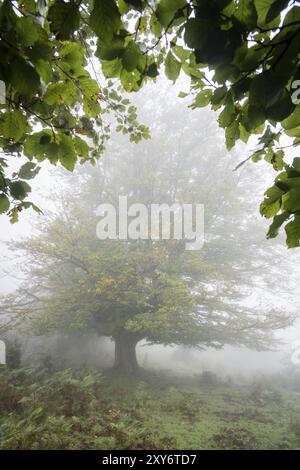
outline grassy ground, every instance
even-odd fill
[[[300,447],[300,394],[259,383],[246,386],[228,385],[196,379],[183,381],[167,379],[162,376],[148,376],[136,381],[121,379],[110,376],[102,377],[90,372],[75,373],[68,370],[49,374],[44,371],[16,370],[2,372],[0,376],[0,448],[5,449],[216,449],[296,449]]]

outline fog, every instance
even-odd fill
[[[229,287],[240,289],[239,303],[245,309],[279,310],[291,316],[292,320],[284,327],[275,329],[275,339],[269,351],[257,351],[255,347],[225,345],[218,350],[206,345],[199,350],[192,346],[147,344],[145,340],[139,342],[137,350],[139,364],[149,370],[168,370],[178,375],[193,375],[209,370],[223,377],[253,377],[281,372],[287,368],[298,368],[290,362],[294,341],[299,339],[298,320],[300,302],[299,279],[299,251],[285,248],[284,235],[272,240],[265,240],[269,222],[259,215],[259,207],[264,191],[273,180],[274,172],[266,162],[253,163],[249,162],[236,171],[235,167],[252,152],[256,144],[254,137],[248,144],[240,144],[229,155],[225,149],[223,132],[217,126],[215,113],[205,110],[193,110],[188,107],[188,101],[178,99],[178,92],[186,87],[185,81],[172,87],[161,78],[159,86],[148,86],[133,98],[140,122],[147,124],[151,131],[151,140],[132,145],[125,136],[114,133],[104,155],[95,169],[86,165],[76,169],[74,176],[58,167],[42,163],[42,170],[33,182],[32,200],[41,208],[44,214],[22,213],[17,224],[11,225],[5,215],[0,216],[1,230],[0,248],[2,260],[0,278],[0,285],[3,302],[7,304],[7,295],[16,293],[28,275],[28,258],[25,250],[19,251],[15,244],[36,234],[44,225],[49,217],[61,216],[63,195],[68,194],[67,206],[77,199],[77,182],[97,173],[97,167],[107,167],[113,190],[106,193],[108,203],[119,194],[131,196],[136,203],[145,201],[137,199],[142,193],[142,188],[149,188],[155,180],[156,169],[161,174],[172,161],[183,162],[187,155],[189,159],[202,175],[197,174],[199,187],[197,201],[205,206],[205,243],[202,251],[214,262],[219,259],[223,266],[223,274]],[[16,335],[21,344],[23,364],[34,363],[47,353],[56,361],[62,360],[65,365],[75,367],[84,364],[103,370],[113,365],[113,341],[100,333],[78,333],[77,340],[72,340],[63,333],[55,332],[40,336],[19,326],[16,331],[6,332],[4,337]],[[86,198],[86,211],[106,200],[99,182],[99,195],[96,190]],[[158,197],[154,190],[154,200],[148,202],[167,202],[163,186]],[[171,168],[167,175],[166,187],[174,183]],[[96,218],[94,214],[89,220],[96,238]],[[233,274],[227,267],[240,264],[240,273]],[[233,206],[238,198],[242,201],[237,213]],[[206,288],[214,284],[214,274],[210,280],[206,280]],[[252,259],[253,249],[262,254]],[[235,233],[231,231],[235,223],[240,229]],[[185,193],[186,202],[193,200]],[[167,104],[163,107],[159,106],[162,100]],[[193,185],[195,179],[191,171],[191,180]],[[179,176],[174,169],[174,178]],[[246,283],[241,279],[246,275]],[[226,324],[224,334],[226,338]]]

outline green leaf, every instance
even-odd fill
[[[96,53],[97,57],[98,57],[103,60],[112,60],[123,56],[125,46],[124,45],[124,39],[119,36],[115,36],[112,41],[105,42],[101,41],[98,42],[98,47]]]
[[[283,195],[282,200],[282,204],[284,209],[289,211],[291,212],[295,212],[300,210],[300,187],[298,188],[294,188],[290,189],[287,193]]]
[[[51,139],[51,137],[50,133],[46,133],[42,131],[42,132],[35,133],[27,137],[24,147],[24,152],[26,156],[33,157],[38,157],[44,154],[44,149],[41,143],[41,139],[46,137]]]
[[[43,160],[47,157],[51,163],[56,163],[58,157],[59,143],[51,142],[52,138],[52,132],[48,130],[45,130],[40,132],[29,135],[26,139],[24,146],[24,151],[25,155],[31,157],[35,157],[39,161]]]
[[[10,68],[10,80],[12,85],[20,94],[32,96],[36,94],[36,93],[40,87],[40,78],[38,74],[34,68],[27,62],[19,57],[12,61]]]
[[[47,83],[51,81],[53,74],[52,65],[51,67],[51,62],[49,63],[48,61],[41,59],[39,59],[34,63],[36,70],[44,82]]]
[[[0,214],[3,213],[7,212],[10,206],[10,203],[8,198],[5,194],[1,193],[0,196]]]
[[[276,135],[275,133],[271,131],[271,127],[269,126],[268,125],[264,133],[258,140],[259,144],[263,144],[265,146],[269,146],[273,142],[276,137]]]
[[[16,33],[20,42],[25,47],[31,46],[35,44],[39,40],[43,33],[43,29],[41,27],[32,17],[27,16],[18,18],[16,25]]]
[[[277,185],[275,187],[279,188],[284,192],[285,192],[290,189],[295,188],[300,188],[300,177],[295,177],[293,167],[289,170],[293,172],[291,177],[289,177],[287,173],[289,169],[287,167],[284,172],[279,174],[276,178],[275,181],[276,181],[275,185]],[[298,175],[298,172],[296,172],[296,175]],[[268,193],[269,189],[267,192]]]
[[[120,30],[121,24],[120,13],[116,4],[115,0],[94,0],[94,7],[91,13],[90,18],[90,26],[100,39],[107,41],[111,40],[115,34]]]
[[[53,58],[53,54],[54,50],[53,43],[39,40],[39,41],[34,44],[34,45],[27,49],[27,54],[32,63],[36,64],[36,61],[42,59],[42,60],[51,61]]]
[[[129,72],[133,71],[138,65],[139,61],[142,56],[142,54],[139,48],[134,42],[130,42],[124,51],[122,62],[125,69]]]
[[[275,216],[279,211],[281,207],[281,199],[285,192],[275,185],[274,185],[266,191],[266,197],[260,206],[260,213],[267,218],[270,218]]]
[[[267,197],[267,201],[268,203],[272,203],[280,199],[284,193],[285,192],[276,185],[274,185],[268,189],[265,193],[265,194]]]
[[[175,58],[171,51],[169,51],[166,58],[165,63],[165,73],[168,79],[174,81],[178,78],[180,71],[181,67],[181,63]]]
[[[290,216],[289,212],[283,212],[282,214],[276,215],[275,215],[272,223],[269,228],[269,230],[267,234],[267,238],[275,238],[278,234],[280,228],[283,224]]]
[[[75,63],[82,62],[84,59],[84,51],[83,47],[80,43],[72,41],[62,41],[62,46],[60,50],[60,55],[64,60],[64,61],[68,60],[73,66],[77,64]]]
[[[228,126],[225,131],[226,141],[226,146],[228,151],[229,151],[234,147],[235,143],[239,136],[239,124],[237,120],[236,120]]]
[[[292,165],[295,170],[300,173],[300,157],[295,157],[293,161],[293,164]]]
[[[225,128],[229,126],[235,119],[237,114],[234,105],[232,98],[230,94],[228,94],[226,98],[225,104],[224,108],[220,114],[218,120],[220,127]]]
[[[285,165],[284,160],[284,152],[281,150],[278,151],[273,153],[273,156],[271,162],[273,166],[273,168],[277,171],[279,171],[283,169]]]
[[[256,163],[261,160],[264,154],[264,150],[256,150],[250,157],[253,162]]]
[[[207,106],[210,102],[212,95],[212,90],[210,89],[205,89],[198,93],[192,107],[193,108],[199,107],[199,108]]]
[[[1,115],[0,126],[0,133],[4,138],[13,140],[13,142],[17,142],[23,137],[27,130],[27,120],[20,110],[8,112]]]
[[[178,10],[186,6],[186,0],[160,0],[156,11],[156,15],[155,15],[158,19],[162,26],[167,27],[173,19]]]
[[[267,108],[266,113],[266,117],[267,117],[274,120],[279,122],[282,121],[290,115],[293,111],[295,107],[296,106],[292,103],[290,95],[286,89],[284,89],[278,97],[274,104]]]
[[[280,19],[278,16],[274,21],[274,18],[272,22],[267,23],[266,18],[268,13],[272,7],[272,3],[273,4],[278,0],[254,0],[255,5],[258,16],[258,25],[261,27],[265,27],[265,25],[268,24],[268,27],[275,27],[279,25]],[[271,12],[269,16],[270,18],[271,16]]]
[[[245,128],[242,124],[243,123],[239,123],[239,136],[242,141],[242,142],[247,143],[249,139],[250,135],[250,134]]]
[[[265,115],[263,111],[260,107],[250,105],[247,109],[247,115],[246,119],[245,126],[248,131],[252,132],[264,123],[266,119]]]
[[[208,19],[191,18],[186,22],[184,39],[189,48],[196,49],[196,54],[197,62],[207,63],[215,66],[224,63],[226,64],[232,57],[234,51],[233,44],[234,43],[228,42],[228,35],[227,31],[221,30],[218,24]]]
[[[54,83],[49,84],[44,96],[44,100],[47,104],[55,106],[60,104],[65,103],[71,106],[74,105],[78,97],[78,90],[72,80],[66,80],[66,81]]]
[[[276,201],[269,203],[263,202],[260,207],[260,210],[261,214],[267,218],[269,218],[273,217],[277,214],[280,209],[281,205],[279,200],[276,200]]]
[[[37,165],[36,164],[32,162],[27,162],[20,168],[19,172],[19,176],[21,179],[25,179],[25,180],[34,178],[38,173],[40,170],[40,168],[35,166]]]
[[[152,15],[150,19],[150,29],[154,36],[159,37],[162,33],[163,29],[162,24],[161,24],[156,16],[157,15]]]
[[[73,171],[76,163],[77,159],[75,148],[73,141],[71,137],[64,134],[63,133],[60,137],[59,150],[59,159],[61,163],[67,170],[72,171]]]
[[[220,105],[225,97],[227,90],[226,86],[223,86],[216,89],[215,90],[212,96],[211,100],[211,104],[214,105]]]
[[[14,181],[9,183],[9,187],[11,195],[14,199],[21,200],[23,200],[28,194],[31,191],[31,187],[24,181]]]
[[[89,117],[94,118],[98,116],[101,112],[101,108],[96,98],[91,97],[91,99],[88,95],[84,95],[83,100],[83,107],[85,114]]]
[[[282,92],[283,84],[282,76],[274,72],[270,71],[258,75],[253,78],[250,85],[250,90],[249,101],[250,105],[258,107],[262,107],[266,108],[274,105]]]
[[[266,20],[266,23],[269,23],[279,16],[283,9],[284,10],[286,8],[289,2],[289,0],[275,0],[277,1],[273,2],[270,8],[267,13],[265,20]]]
[[[300,245],[300,216],[296,215],[293,221],[289,222],[285,227],[285,229],[287,236],[287,244],[289,248],[299,247]]]
[[[96,80],[88,76],[84,76],[86,77],[80,77],[79,82],[81,88],[83,93],[88,95],[90,97],[93,95],[97,95],[100,91],[99,86]]]
[[[184,38],[186,43],[190,48],[194,49],[198,49],[202,48],[205,44],[207,35],[207,31],[209,27],[208,21],[200,19],[192,18],[187,21],[185,28],[185,36]],[[213,31],[212,30],[208,36],[212,36]]]
[[[149,65],[146,71],[146,75],[152,78],[154,78],[158,76],[159,74],[159,72],[156,64],[154,63],[153,63]]]
[[[74,139],[74,143],[76,152],[79,156],[88,157],[90,149],[90,148],[86,141],[77,136]]]
[[[120,76],[120,80],[123,87],[127,92],[136,91],[140,88],[141,74],[136,68],[133,72],[128,72],[124,67],[121,71]]]
[[[106,78],[110,78],[117,77],[119,76],[122,69],[122,62],[120,58],[116,58],[116,59],[108,61],[103,61],[101,62],[102,68],[103,73]]]
[[[257,18],[257,13],[254,2],[253,0],[239,0],[237,7],[234,13],[234,15],[237,19],[240,22],[246,25],[249,29],[254,27],[255,25],[256,27],[258,16]]]
[[[1,191],[6,188],[7,184],[4,178],[4,176],[2,172],[0,170],[0,189]],[[3,171],[3,167],[2,165],[2,169]],[[1,158],[0,162],[2,160]]]
[[[9,212],[10,223],[13,224],[17,223],[19,219],[19,207],[13,207]]]
[[[80,15],[78,7],[74,1],[66,3],[62,0],[56,0],[53,5],[49,9],[48,15],[47,17],[50,24],[50,30],[60,39],[69,39],[75,31],[79,29],[80,23]]]
[[[292,114],[284,120],[283,119],[282,126],[287,130],[288,130],[296,128],[299,126],[300,126],[300,105],[298,105],[294,110]]]
[[[176,46],[172,47],[172,50],[178,58],[182,61],[183,61],[189,58],[191,54],[191,53],[189,50],[185,49],[181,46],[175,45]]]

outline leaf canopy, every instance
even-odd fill
[[[6,104],[1,106],[0,127],[0,141],[5,155],[23,154],[38,161],[47,158],[53,163],[59,162],[71,171],[77,162],[94,161],[101,153],[109,136],[109,127],[103,123],[103,114],[109,111],[117,115],[117,130],[129,134],[131,140],[136,142],[149,136],[147,128],[138,124],[129,112],[122,95],[112,87],[118,83],[124,92],[138,91],[149,80],[154,80],[163,71],[173,83],[183,73],[190,77],[193,107],[209,106],[218,113],[218,122],[224,130],[227,149],[231,150],[239,139],[246,143],[251,135],[259,136],[257,147],[252,155],[254,161],[267,160],[279,174],[274,184],[283,188],[284,197],[269,204],[268,193],[261,207],[262,214],[272,218],[277,230],[270,229],[274,236],[278,231],[278,219],[287,227],[287,246],[299,246],[294,234],[298,226],[298,192],[289,193],[292,180],[300,177],[299,166],[287,163],[282,148],[281,137],[287,136],[295,148],[300,142],[299,101],[297,91],[300,75],[299,68],[300,46],[300,5],[286,0],[81,0],[10,1],[2,0],[0,4],[0,22],[1,30],[0,47],[1,57],[0,78],[6,85]],[[104,78],[113,80],[97,84],[91,71],[99,60]],[[42,126],[50,141],[36,140],[37,124]],[[14,204],[8,184],[0,191]],[[5,161],[1,162],[0,172],[6,182]],[[78,138],[87,139],[88,151],[79,144]]]

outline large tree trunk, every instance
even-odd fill
[[[115,344],[115,358],[114,369],[123,374],[128,375],[137,375],[139,371],[139,367],[136,355],[136,346],[138,339],[135,335],[129,332],[123,331],[114,336]]]

